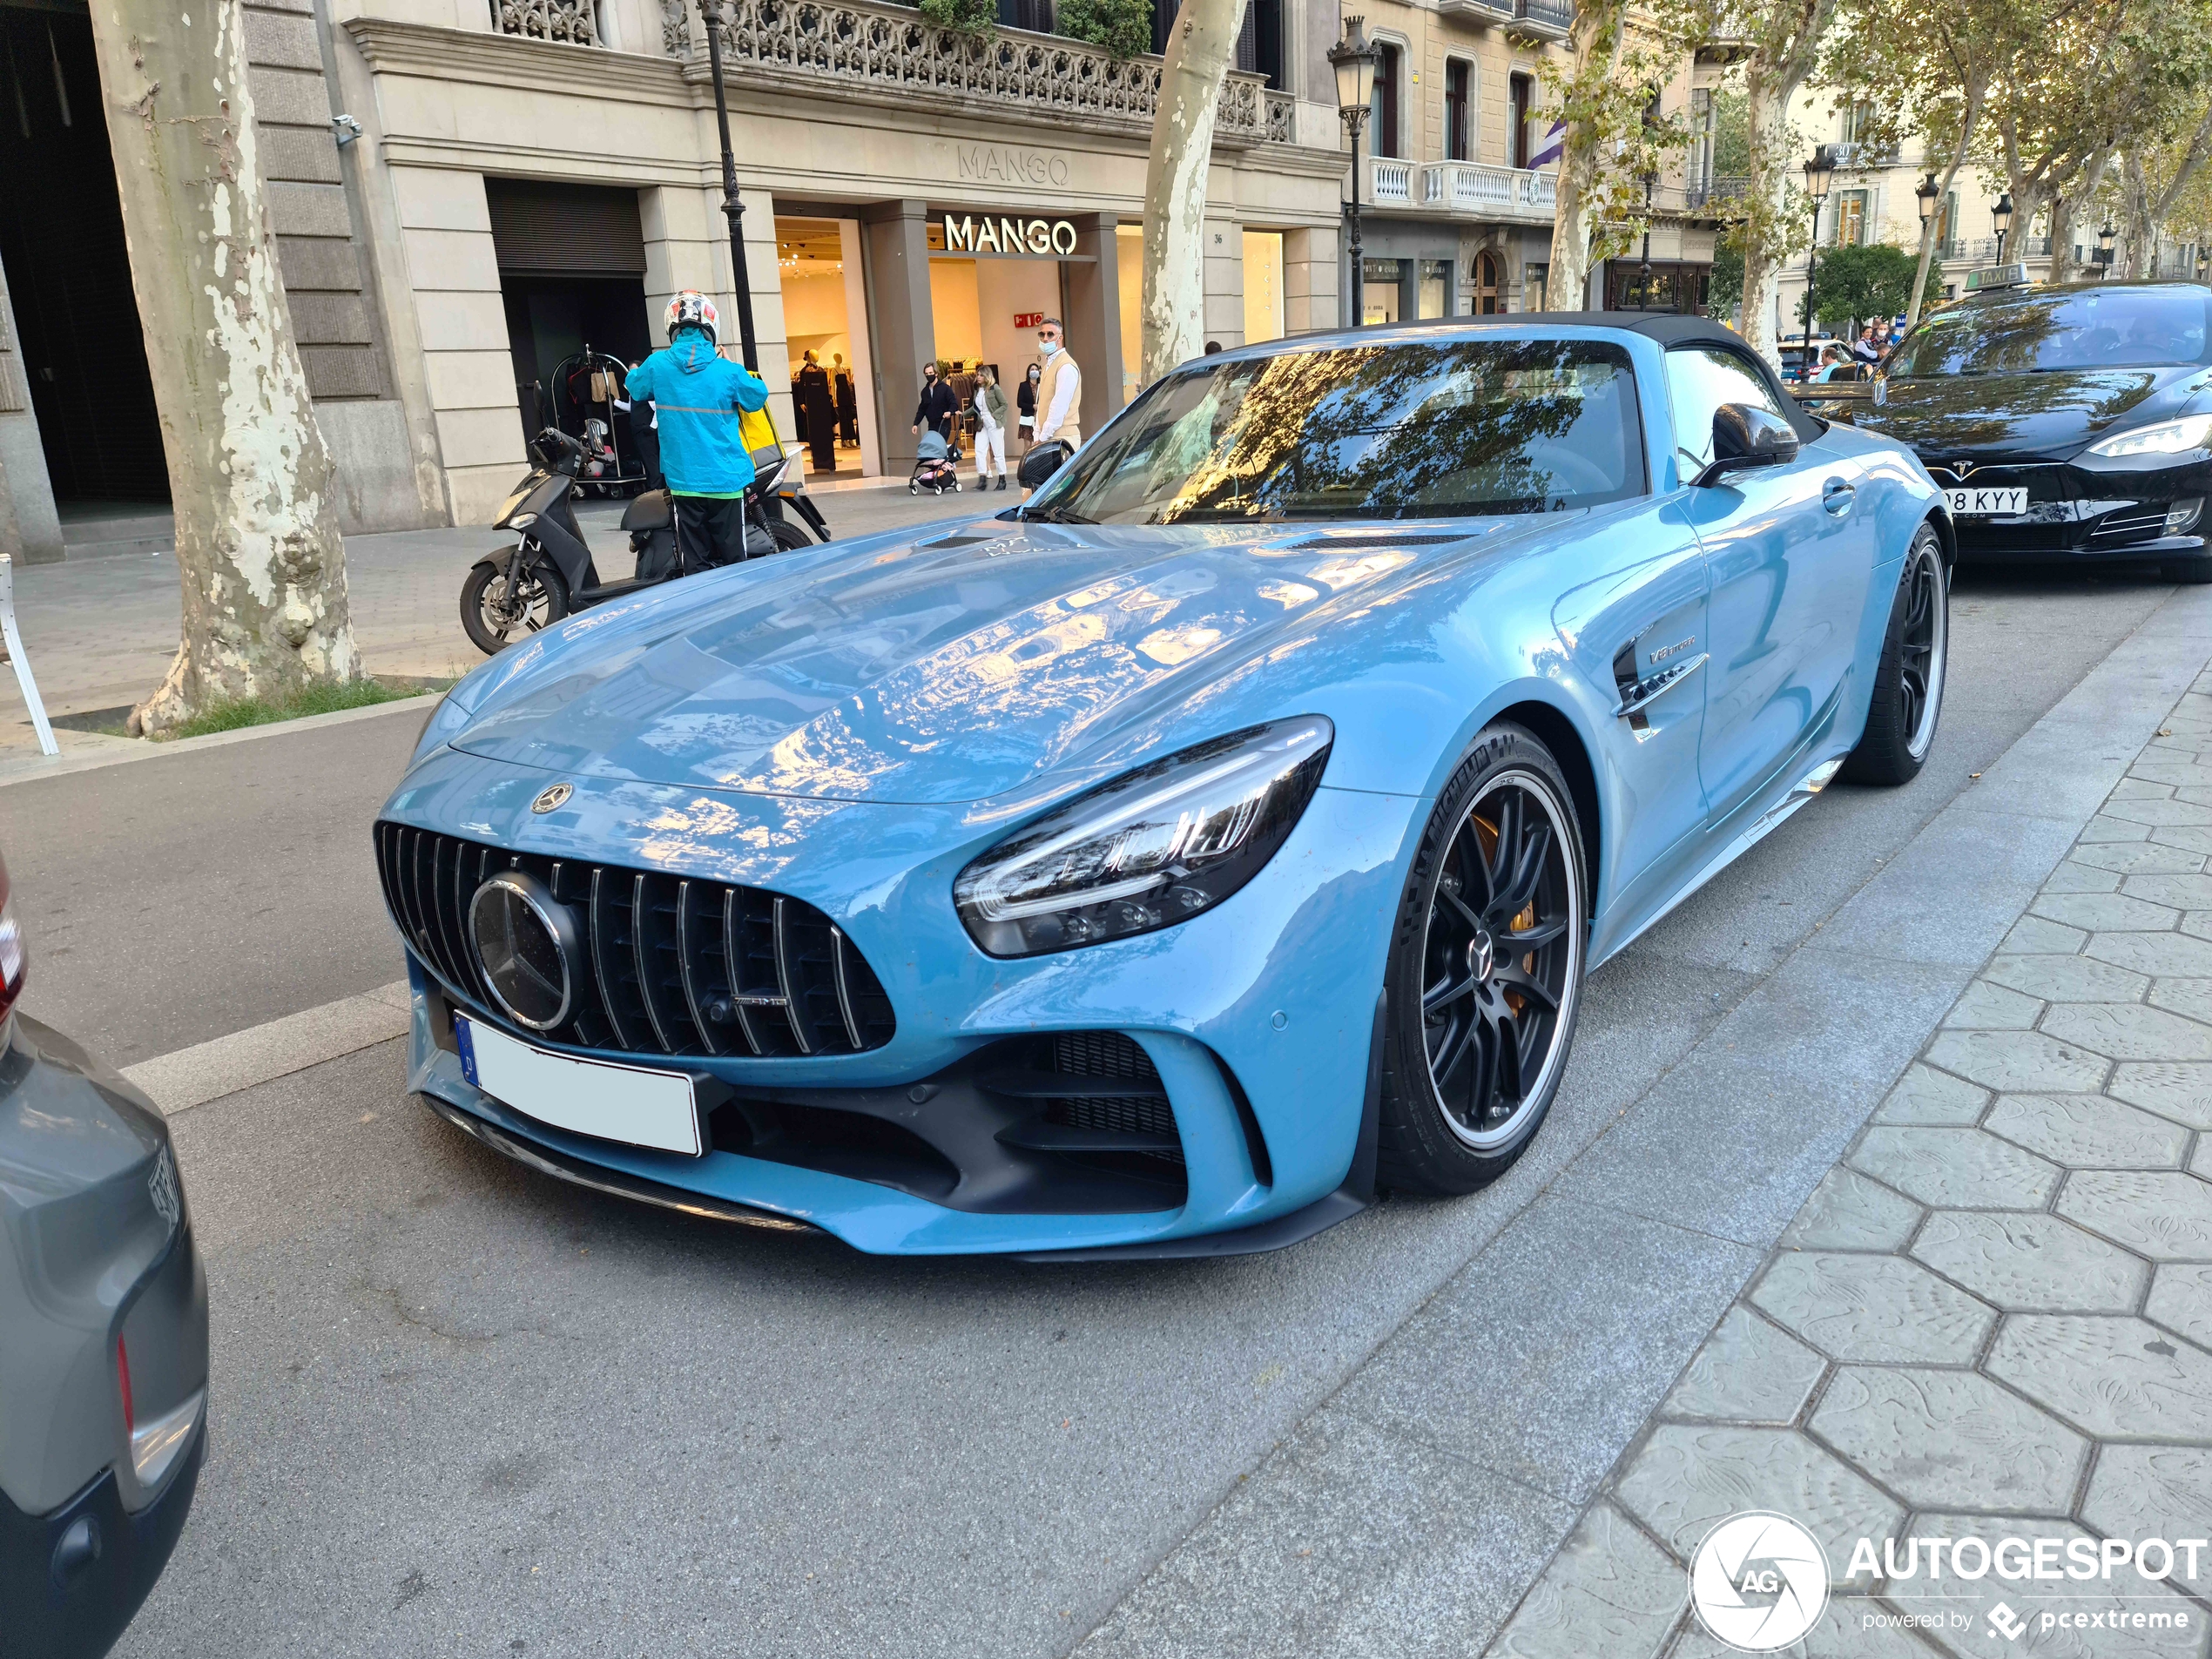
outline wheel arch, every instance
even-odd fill
[[[1586,863],[1586,890],[1594,902],[1600,887],[1602,841],[1600,800],[1595,768],[1581,734],[1573,721],[1554,705],[1536,699],[1510,705],[1490,717],[1494,720],[1509,720],[1527,728],[1546,745],[1565,774],[1575,809]]]
[[[1946,573],[1955,568],[1958,557],[1958,545],[1955,529],[1947,512],[1940,505],[1932,505],[1922,521],[1935,529],[1943,551],[1944,564]]]

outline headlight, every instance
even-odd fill
[[[2114,435],[2089,446],[2088,454],[2107,458],[2121,458],[2138,455],[2180,454],[2212,446],[2212,414],[2188,416]]]
[[[954,885],[962,923],[984,951],[1000,958],[1042,954],[1154,931],[1199,914],[1232,895],[1263,867],[1294,828],[1321,777],[1334,734],[1329,720],[1315,715],[1252,727],[1194,746],[1116,779],[1058,809],[969,864]]]
[[[537,523],[537,515],[528,513],[517,515],[511,518],[505,520],[503,527],[508,529],[519,529],[529,528]]]

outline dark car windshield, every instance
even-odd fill
[[[2199,287],[2176,286],[2171,288],[2073,293],[1990,307],[1968,305],[1941,312],[1924,321],[1894,352],[1886,367],[1892,379],[2141,368],[2195,363],[2204,361],[2208,340],[2208,298]]]
[[[1602,341],[1490,339],[1292,351],[1251,360],[1221,361],[1164,377],[1041,495],[1029,515],[1101,523],[1161,523],[1247,519],[1383,519],[1551,511],[1591,506],[1642,493],[1645,482],[1631,365],[1624,349]]]

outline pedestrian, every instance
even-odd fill
[[[1822,382],[1851,378],[1854,372],[1853,360],[1841,346],[1831,342],[1823,347],[1820,355],[1820,371],[1816,378]]]
[[[1218,341],[1209,340],[1204,342],[1202,354],[1209,356],[1220,354],[1224,348]]]
[[[742,413],[761,411],[767,401],[767,388],[759,376],[718,354],[718,313],[704,293],[686,290],[672,297],[664,314],[669,346],[647,356],[627,377],[634,429],[657,428],[660,463],[677,509],[679,557],[688,573],[745,558],[745,494],[758,475],[742,429]]]
[[[1057,441],[1065,444],[1071,452],[1083,442],[1080,429],[1081,374],[1079,368],[1065,346],[1062,325],[1057,317],[1047,317],[1038,330],[1040,349],[1044,360],[1038,384],[1035,442],[1039,444]]]
[[[857,392],[852,374],[846,366],[841,353],[833,354],[833,394],[839,424],[839,442],[846,447],[857,447],[859,443],[857,420]]]
[[[941,381],[935,362],[925,364],[921,392],[913,420],[912,431],[918,435],[926,427],[935,431],[950,443],[954,435],[954,425],[959,414],[959,401],[950,388]]]
[[[804,362],[798,379],[798,395],[803,412],[805,434],[811,450],[811,466],[818,473],[829,474],[835,472],[836,413],[828,373],[820,366],[817,351],[810,348],[804,352]]]
[[[1870,364],[1878,361],[1880,351],[1876,342],[1875,324],[1869,322],[1862,326],[1858,337],[1851,344],[1851,356],[1858,361]]]
[[[973,406],[977,418],[975,450],[979,489],[990,488],[991,461],[996,457],[996,489],[1001,492],[1008,489],[1005,425],[1009,409],[1004,393],[997,384],[995,371],[988,365],[978,368]]]
[[[1037,402],[1037,390],[1042,373],[1041,366],[1034,362],[1028,367],[1023,379],[1017,389],[1016,404],[1017,432],[1023,455],[1034,442]]]

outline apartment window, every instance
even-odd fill
[[[1395,44],[1382,43],[1379,47],[1372,94],[1370,120],[1372,154],[1379,157],[1399,158],[1403,153],[1399,140],[1399,112],[1403,62],[1403,51]]]
[[[1447,64],[1445,94],[1446,159],[1465,161],[1473,160],[1470,102],[1471,65],[1464,60],[1452,59]]]
[[[1841,138],[1845,144],[1865,143],[1871,138],[1874,118],[1873,107],[1870,102],[1859,101],[1846,106],[1840,113]]]
[[[1692,89],[1690,105],[1691,145],[1689,150],[1687,182],[1694,198],[1703,199],[1710,194],[1713,179],[1713,150],[1716,115],[1711,91],[1708,89]]]
[[[1247,0],[1237,48],[1236,67],[1243,71],[1264,73],[1271,88],[1282,86],[1282,0]],[[1158,7],[1155,8],[1156,34]]]
[[[1865,242],[1868,192],[1863,190],[1837,192],[1833,237],[1834,245],[1841,246],[1858,246]]]
[[[1527,74],[1514,73],[1509,79],[1509,118],[1511,127],[1508,143],[1511,165],[1516,168],[1527,168],[1530,163],[1532,140],[1530,129],[1534,80]]]
[[[1051,33],[1054,27],[1053,0],[998,0],[997,12],[999,23],[1003,26],[1041,33]]]

